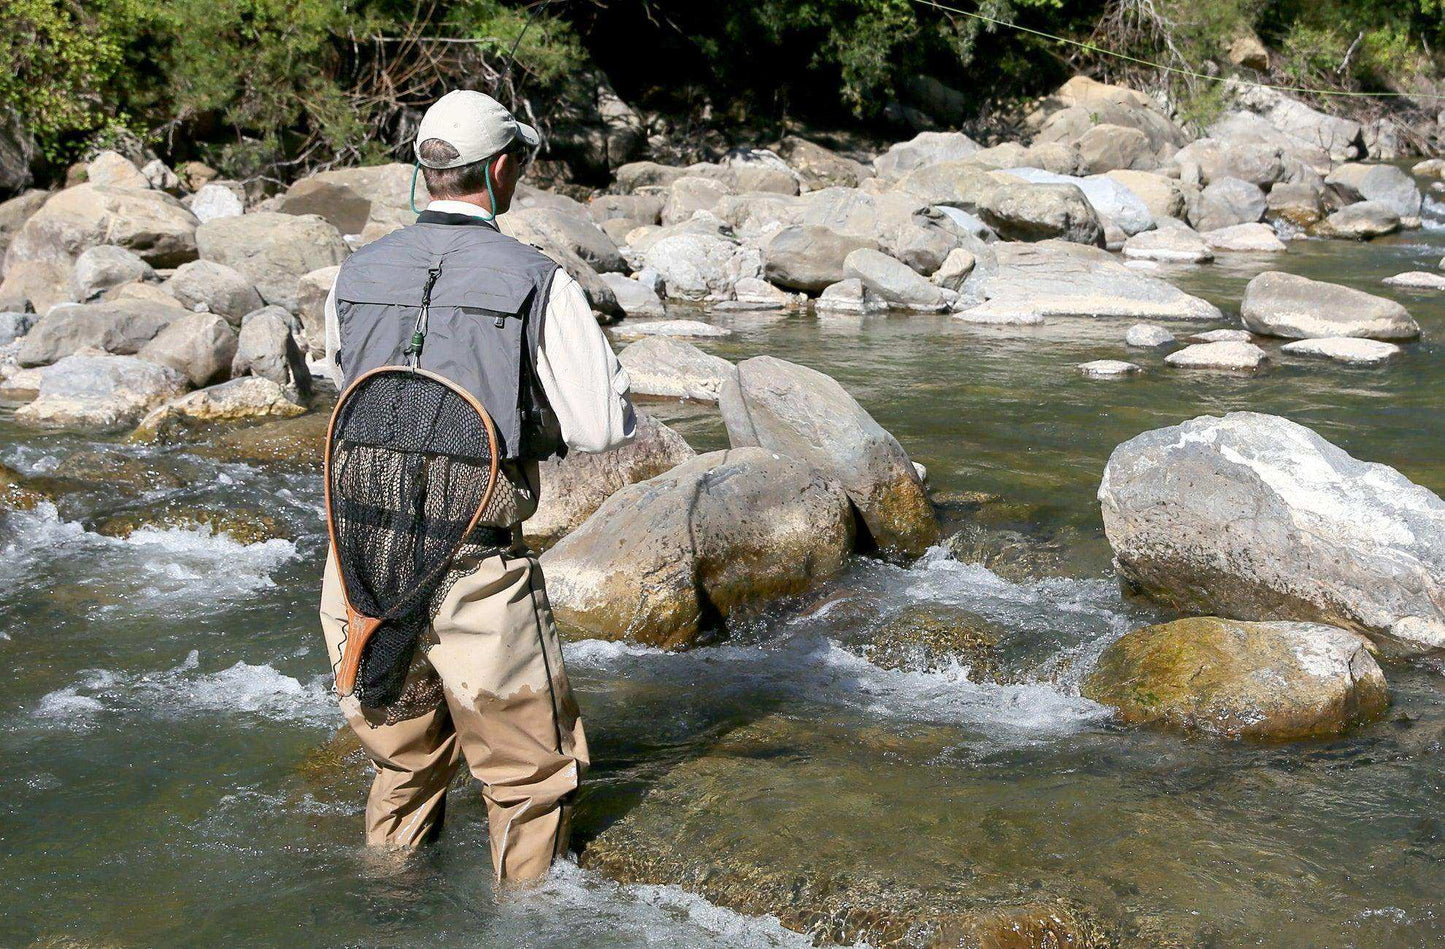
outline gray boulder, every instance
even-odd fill
[[[1146,134],[1135,128],[1106,124],[1100,124],[1089,129],[1073,143],[1078,151],[1083,173],[1095,175],[1119,169],[1152,170],[1158,166],[1158,158],[1153,149]]]
[[[51,308],[22,340],[18,360],[22,366],[48,365],[88,347],[114,354],[135,354],[170,322],[186,312],[178,307],[169,308],[129,301],[117,301],[85,304],[62,304]]]
[[[895,144],[874,160],[874,170],[879,177],[896,180],[921,167],[942,162],[966,159],[979,150],[977,143],[961,132],[921,132],[911,140]]]
[[[759,356],[737,364],[737,379],[726,382],[719,393],[719,407],[734,448],[757,446],[803,461],[829,480],[841,485],[856,509],[867,534],[880,547],[916,557],[938,540],[938,525],[917,472],[902,447],[831,377],[812,369],[768,356]]]
[[[630,391],[635,395],[653,396],[716,402],[720,390],[725,383],[736,378],[736,367],[726,360],[704,352],[684,340],[663,336],[650,336],[626,346],[617,357],[630,378]]]
[[[663,474],[696,454],[683,438],[661,422],[642,412],[637,412],[635,437],[623,447],[602,453],[570,452],[563,458],[544,461],[539,465],[540,480],[539,503],[535,513],[522,524],[525,536],[544,542],[554,541],[578,527],[611,496],[626,486]]]
[[[1279,145],[1259,142],[1227,143],[1211,138],[1201,138],[1183,147],[1173,157],[1179,167],[1181,180],[1202,187],[1220,179],[1233,178],[1264,188],[1283,180],[1287,173],[1286,153]]]
[[[857,278],[849,278],[826,287],[814,303],[815,310],[819,315],[835,314],[858,315],[884,312],[889,308],[889,304],[878,297]]]
[[[1243,223],[1252,223],[1262,220],[1267,209],[1267,200],[1260,188],[1248,182],[1235,178],[1226,177],[1215,180],[1203,189],[1195,206],[1190,210],[1189,221],[1197,230],[1204,232]]]
[[[844,262],[844,277],[859,279],[869,291],[890,305],[913,310],[940,311],[948,307],[950,295],[903,263],[877,250],[865,247],[850,252]]]
[[[871,171],[862,164],[806,139],[792,135],[782,138],[777,150],[779,155],[797,175],[802,189],[808,191],[837,186],[854,188],[871,175]]]
[[[185,391],[185,376],[174,370],[136,357],[88,353],[68,356],[43,370],[37,398],[16,410],[15,419],[20,424],[36,428],[68,428],[101,431],[113,431],[133,426],[147,410]]]
[[[1156,349],[1171,345],[1175,342],[1174,334],[1162,326],[1141,323],[1130,327],[1126,333],[1125,342],[1127,347],[1146,349]]]
[[[304,358],[293,336],[291,325],[270,307],[248,315],[241,328],[231,368],[232,376],[253,375],[268,379],[280,385],[298,401],[303,401],[310,396],[311,378]]]
[[[293,311],[297,308],[297,283],[302,276],[316,269],[343,263],[350,250],[335,227],[316,215],[295,215],[272,212],[256,212],[236,217],[219,218],[202,224],[196,231],[196,239],[202,258],[229,266],[250,280],[266,303],[281,305]]]
[[[592,197],[586,206],[588,212],[594,222],[600,226],[610,220],[622,219],[635,222],[634,226],[645,224],[659,224],[665,198],[657,194],[602,194]]]
[[[1126,258],[1183,263],[1204,263],[1213,260],[1215,254],[1197,232],[1185,225],[1173,225],[1138,233],[1128,239],[1122,247],[1122,253]]]
[[[1162,280],[1130,269],[1104,250],[1061,241],[1034,243],[1000,243],[989,246],[987,257],[982,256],[960,292],[960,317],[970,313],[998,318],[1010,315],[1061,316],[1104,316],[1159,320],[1197,319],[1221,320],[1221,312],[1209,302],[1190,295]]]
[[[1233,412],[1222,418],[1203,416],[1176,426],[1147,432],[1117,447],[1109,460],[1099,492],[1105,528],[1123,581],[1176,609],[1246,620],[1283,619],[1327,623],[1367,634],[1392,651],[1411,653],[1445,649],[1445,501],[1387,466],[1358,461],[1311,430],[1281,417]]]
[[[1267,197],[1268,217],[1283,219],[1299,227],[1308,227],[1320,221],[1324,214],[1323,210],[1321,189],[1310,183],[1279,183],[1272,188]]]
[[[1050,96],[1045,98],[1037,109],[1026,118],[1027,124],[1037,130],[1035,148],[1041,142],[1076,142],[1096,126],[1103,124],[1136,129],[1144,133],[1158,158],[1165,159],[1190,139],[1190,135],[1170,119],[1162,106],[1148,95],[1126,87],[1107,84],[1081,75],[1072,77]]]
[[[1420,328],[1404,307],[1394,301],[1351,288],[1281,272],[1264,272],[1253,278],[1247,286],[1241,305],[1241,316],[1246,327],[1256,333],[1294,339],[1336,337],[1359,337],[1383,340],[1409,340],[1419,337]]]
[[[210,260],[199,260],[187,263],[176,269],[172,276],[164,285],[166,290],[188,309],[207,311],[221,315],[235,326],[239,326],[242,316],[262,307],[264,302],[251,280],[231,267]]]
[[[1081,190],[1073,183],[1036,183],[1021,176],[1026,173],[1048,177],[1048,173],[1022,169],[1016,174],[987,171],[970,162],[953,161],[937,163],[915,170],[898,182],[897,189],[931,205],[951,206],[975,214],[1006,240],[1038,240],[1055,238],[1096,245],[1103,242],[1103,226],[1097,213]]]
[[[281,202],[281,211],[306,216],[313,214],[336,216],[345,226],[338,228],[341,234],[356,235],[358,244],[364,244],[400,227],[414,222],[415,216],[410,207],[413,166],[409,163],[392,162],[386,164],[345,168],[318,173],[293,183]],[[415,198],[418,207],[424,207],[430,200],[424,181],[417,177]],[[310,202],[302,201],[302,195],[309,192],[313,196]]]
[[[1264,223],[1247,223],[1235,225],[1206,232],[1200,236],[1211,250],[1223,252],[1283,252],[1288,248],[1278,237],[1273,227]]]
[[[151,362],[170,367],[184,374],[192,386],[201,387],[224,380],[229,376],[238,345],[237,333],[222,316],[212,313],[187,313],[170,322],[139,351],[139,356]]]
[[[619,273],[606,273],[598,275],[612,292],[623,312],[629,317],[653,317],[660,318],[666,316],[666,309],[662,299],[652,288],[634,279]]]
[[[1105,226],[1112,225],[1130,236],[1155,227],[1154,216],[1146,203],[1125,184],[1110,176],[1099,174],[1083,177],[1058,175],[1032,168],[1011,168],[1003,172],[1033,183],[1074,185],[1081,191]]]
[[[0,203],[0,261],[2,261],[12,239],[25,223],[50,197],[50,192],[39,190],[29,190]],[[0,267],[1,274],[4,267]]]
[[[325,350],[325,304],[339,271],[339,266],[331,266],[312,271],[299,278],[297,289],[297,312],[301,325],[301,332],[297,342],[306,350],[318,356],[323,355]]]
[[[540,557],[557,620],[592,636],[678,649],[702,642],[714,624],[737,611],[758,606],[780,596],[800,593],[845,568],[853,547],[854,520],[844,492],[802,462],[763,449],[746,448],[703,454],[651,479],[625,487],[606,500],[593,515]]]
[[[1321,236],[1352,240],[1366,240],[1392,233],[1400,229],[1401,221],[1397,213],[1387,205],[1370,200],[1348,205],[1331,214],[1314,228],[1314,233]]]
[[[1423,197],[1413,178],[1403,170],[1393,165],[1352,163],[1339,165],[1325,177],[1325,182],[1350,201],[1369,201],[1384,205],[1401,218],[1419,218]]]
[[[222,184],[213,182],[204,185],[189,199],[188,206],[199,222],[204,223],[225,217],[238,217],[244,213],[245,208],[242,196],[237,193],[238,189]]]
[[[71,274],[71,290],[77,301],[85,302],[94,299],[110,288],[137,281],[155,278],[155,270],[140,257],[131,251],[114,245],[99,245],[87,249],[78,256]]]
[[[110,243],[133,251],[154,267],[175,267],[197,256],[197,219],[173,197],[157,190],[83,184],[54,193],[22,226],[6,251],[6,271],[20,261],[71,262],[87,248]]]
[[[845,278],[844,263],[849,254],[861,248],[877,249],[876,243],[863,237],[840,234],[823,226],[793,225],[778,230],[762,247],[763,273],[767,280],[778,286],[810,293],[816,293]]]
[[[1109,172],[1104,176],[1121,184],[1143,203],[1156,223],[1165,218],[1182,219],[1185,214],[1185,197],[1178,181],[1161,174],[1132,170],[1118,170]]]
[[[574,256],[582,260],[599,273],[626,271],[627,266],[615,243],[590,220],[548,206],[514,210],[498,218],[504,232],[525,243],[533,244],[550,255]]]
[[[150,188],[151,184],[141,170],[131,161],[117,152],[106,150],[101,152],[87,164],[87,182],[96,185],[140,189]]]
[[[734,286],[742,277],[760,277],[762,272],[761,259],[758,250],[721,235],[698,233],[677,233],[663,238],[650,245],[643,255],[644,266],[661,274],[668,298],[692,301],[714,301],[730,299],[734,294]]]
[[[1285,344],[1281,348],[1282,352],[1292,355],[1323,358],[1348,365],[1365,366],[1375,366],[1386,362],[1401,354],[1402,348],[1396,344],[1367,339],[1345,338],[1304,339]]]
[[[1236,103],[1256,113],[1275,130],[1325,154],[1334,162],[1346,161],[1359,157],[1362,152],[1362,127],[1359,122],[1328,115],[1282,93],[1263,86],[1239,86],[1236,97]]]

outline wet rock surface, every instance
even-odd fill
[[[1207,617],[1180,620],[1131,632],[1105,650],[1082,689],[1084,696],[1114,707],[1124,722],[1163,725],[1222,737],[1283,740],[1331,736],[1380,716],[1390,704],[1387,684],[1364,636],[1322,624],[1285,622],[1243,622]]]

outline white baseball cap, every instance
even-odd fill
[[[498,154],[519,138],[529,146],[536,147],[540,140],[535,128],[518,121],[500,102],[480,92],[454,89],[435,102],[425,113],[418,128],[415,143],[417,161],[423,166],[437,169],[457,167],[486,159]],[[447,162],[427,162],[420,154],[420,144],[430,139],[438,139],[451,145],[458,153],[458,157]]]

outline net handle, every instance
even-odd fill
[[[363,373],[342,392],[328,422],[323,461],[323,487],[330,551],[328,556],[336,557],[338,577],[350,627],[355,620],[360,620],[360,630],[349,630],[343,642],[341,659],[336,674],[335,689],[342,698],[352,694],[365,645],[381,623],[380,619],[365,616],[354,609],[349,598],[344,569],[337,551],[337,540],[331,493],[331,469],[335,427],[343,409],[359,386],[371,378],[384,373],[403,373],[427,377],[447,387],[469,403],[483,421],[490,456],[488,484],[481,500],[464,533],[463,539],[477,526],[495,491],[499,466],[495,428],[488,412],[472,394],[448,379],[432,371],[404,366],[381,366]]]

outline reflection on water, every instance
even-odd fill
[[[1362,458],[1387,462],[1437,492],[1445,491],[1443,307],[1435,295],[1381,288],[1383,276],[1437,266],[1445,235],[1429,228],[1365,246],[1298,240],[1282,260],[1224,255],[1212,266],[1159,271],[1234,316],[1247,279],[1276,266],[1400,298],[1422,323],[1426,338],[1384,369],[1343,369],[1270,351],[1272,366],[1258,377],[1170,372],[1159,354],[1125,350],[1126,321],[1057,320],[1038,328],[979,327],[936,316],[713,315],[739,332],[702,347],[733,360],[768,352],[833,373],[925,465],[949,526],[1012,545],[989,569],[936,550],[911,568],[863,561],[825,588],[737,623],[729,643],[683,656],[588,640],[566,648],[598,761],[582,801],[578,835],[691,832],[677,847],[701,861],[761,862],[784,876],[805,862],[865,876],[883,864],[917,887],[1007,898],[1027,890],[1077,899],[1139,945],[1440,945],[1445,677],[1429,665],[1387,669],[1397,700],[1391,718],[1344,740],[1278,747],[1229,745],[1119,729],[1076,686],[1105,644],[1158,615],[1118,594],[1093,497],[1108,452],[1138,432],[1201,414],[1249,409],[1286,414]],[[383,859],[358,846],[365,768],[354,756],[319,754],[338,725],[314,614],[323,538],[316,476],[211,460],[178,449],[154,451],[186,472],[188,502],[252,506],[284,522],[289,537],[246,546],[204,529],[141,530],[121,540],[85,528],[118,502],[102,490],[0,518],[0,749],[17,777],[0,807],[0,945],[68,937],[92,945],[803,946],[804,938],[668,887],[621,886],[570,865],[539,892],[498,899],[491,891],[481,802],[474,787],[458,788],[442,843],[408,859]],[[986,654],[877,653],[877,638],[922,611],[969,618],[991,644]],[[43,474],[81,447],[140,454],[135,445],[23,432],[0,418],[0,463]],[[652,405],[700,450],[726,443],[714,409],[697,405]],[[1132,358],[1147,371],[1123,382],[1083,379],[1073,367],[1096,358]],[[892,800],[867,833],[858,832],[859,801]],[[1179,336],[1213,325],[1172,326]],[[758,755],[770,741],[788,754]]]

